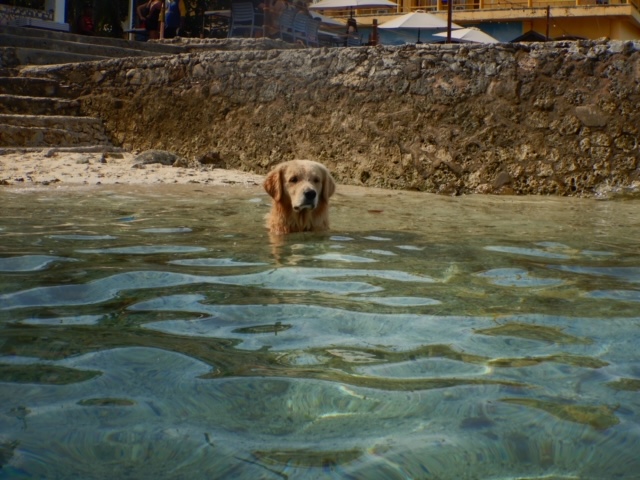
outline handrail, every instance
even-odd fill
[[[533,9],[585,7],[600,7],[604,8],[625,5],[630,5],[640,12],[640,0],[453,0],[453,10],[494,10]],[[398,14],[422,10],[430,13],[447,11],[447,0],[414,0],[413,4],[407,9],[401,6],[402,2],[398,1]],[[390,10],[382,10],[374,8],[362,8],[356,10],[357,15],[361,17],[367,16],[386,15],[394,13]],[[329,14],[333,17],[348,17],[352,12],[347,9],[344,10],[332,10]]]

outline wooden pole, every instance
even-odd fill
[[[446,42],[451,44],[452,17],[452,6],[453,0],[447,0],[447,37]]]
[[[373,19],[372,28],[371,39],[370,41],[371,45],[376,46],[378,43],[378,21],[377,19]]]
[[[549,36],[550,32],[550,6],[548,5],[546,9],[546,40],[548,41],[550,40]]]

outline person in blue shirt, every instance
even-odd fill
[[[179,5],[179,0],[170,0],[166,9],[165,19],[165,23],[164,38],[173,38],[177,35],[181,22],[181,15]]]

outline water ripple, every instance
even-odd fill
[[[141,229],[140,232],[147,233],[165,234],[180,233],[188,233],[192,232],[192,229],[187,227],[168,227],[166,228],[151,228]]]
[[[391,238],[375,236],[365,236],[364,239],[375,241],[390,241],[391,239]]]
[[[582,266],[560,265],[548,265],[547,268],[567,272],[597,276],[605,276],[628,282],[636,283],[640,283],[640,267],[590,267]]]
[[[554,259],[567,259],[571,258],[570,256],[562,253],[558,253],[550,251],[540,249],[528,248],[514,247],[504,246],[485,246],[484,249],[486,250],[504,253],[508,253],[528,256],[539,257]]]
[[[430,358],[406,362],[399,362],[387,365],[378,365],[358,367],[357,371],[362,374],[392,378],[446,378],[483,375],[487,373],[487,367],[482,365],[476,365],[464,362],[441,358]]]
[[[355,240],[354,239],[354,238],[346,236],[332,235],[330,238],[330,240],[335,241],[347,242]]]
[[[128,308],[132,310],[196,313],[208,317],[194,320],[170,320],[148,323],[145,327],[164,332],[182,335],[239,339],[241,349],[256,350],[269,346],[275,350],[304,350],[338,345],[354,347],[385,346],[386,350],[403,351],[434,343],[455,346],[458,350],[492,359],[498,351],[505,358],[521,358],[525,351],[527,358],[557,356],[561,347],[563,355],[572,355],[625,364],[633,360],[638,336],[635,332],[640,328],[640,318],[610,318],[606,320],[607,332],[603,335],[601,318],[582,318],[527,314],[502,316],[497,324],[493,317],[466,316],[447,316],[401,313],[394,314],[361,312],[311,305],[234,305],[204,304],[201,295],[172,295],[138,303]],[[239,334],[237,328],[279,323],[293,326],[285,331],[259,334]]]
[[[148,246],[115,247],[98,249],[81,249],[75,250],[79,253],[92,254],[120,254],[143,255],[174,253],[193,253],[206,251],[207,249],[203,247],[181,246],[172,246],[168,245],[162,246]]]
[[[476,276],[486,278],[492,283],[496,285],[508,287],[547,287],[560,285],[564,283],[563,280],[542,278],[537,278],[530,275],[527,270],[515,268],[501,268],[486,271],[481,273],[477,273]]]
[[[63,235],[61,234],[59,235],[50,235],[49,238],[67,240],[89,241],[112,240],[118,237],[111,235],[93,235],[71,234],[67,234]]]
[[[97,325],[101,320],[105,318],[105,315],[78,315],[80,316],[64,317],[42,318],[29,318],[21,321],[20,323],[31,325],[47,325],[51,326],[74,325]]]
[[[365,257],[358,256],[354,255],[348,255],[332,253],[325,254],[314,256],[315,259],[325,261],[337,261],[351,263],[372,263],[377,261],[377,260]]]
[[[436,337],[441,344],[462,345],[469,342],[469,337],[474,335],[474,329],[480,325],[491,326],[491,319],[474,317],[444,317],[424,315],[366,313],[312,305],[213,305],[200,303],[204,298],[199,295],[174,295],[138,303],[128,308],[135,311],[169,311],[205,314],[207,318],[184,320],[169,320],[148,323],[143,326],[154,330],[181,335],[240,339],[239,349],[256,350],[269,346],[274,350],[305,350],[310,348],[343,345],[352,347],[356,346],[385,345],[392,350],[409,350],[431,342]],[[286,324],[293,326],[283,331],[245,334],[238,333],[240,327]]]
[[[78,261],[76,259],[57,256],[45,255],[23,255],[25,256],[20,256],[0,258],[0,271],[7,272],[25,272],[43,270],[52,263],[57,262],[69,262]]]
[[[584,296],[588,298],[597,299],[606,299],[610,300],[623,301],[640,302],[640,291],[622,290],[594,290],[596,291],[587,292]]]
[[[351,297],[352,300],[374,303],[380,305],[402,307],[423,306],[438,305],[442,303],[438,300],[422,297],[391,297],[369,296],[365,296],[363,297]]]
[[[232,267],[255,266],[262,266],[267,264],[263,262],[247,262],[237,261],[231,258],[198,258],[196,259],[189,259],[175,260],[168,262],[170,264],[186,266],[211,267]]]
[[[0,295],[0,310],[41,306],[56,306],[87,305],[99,303],[112,299],[120,292],[128,290],[159,288],[201,283],[222,285],[253,286],[278,290],[305,291],[317,291],[343,295],[353,293],[365,293],[379,291],[383,288],[363,282],[333,281],[321,280],[325,278],[371,277],[404,282],[430,283],[435,281],[429,277],[414,275],[399,271],[385,270],[334,269],[316,268],[287,267],[252,274],[223,276],[201,276],[169,272],[147,271],[134,271],[111,276],[83,284],[42,287]]]
[[[386,250],[372,249],[368,249],[364,252],[380,255],[389,256],[395,256],[397,255],[393,252]]]

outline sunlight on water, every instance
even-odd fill
[[[0,218],[0,478],[175,478],[550,479],[635,479],[640,468],[640,286],[640,206],[637,201],[602,201],[557,198],[471,197],[453,198],[414,193],[340,188],[332,205],[332,234],[299,234],[271,240],[262,226],[270,201],[259,189],[173,186],[137,190],[125,187],[67,190],[0,190],[4,214]]]

